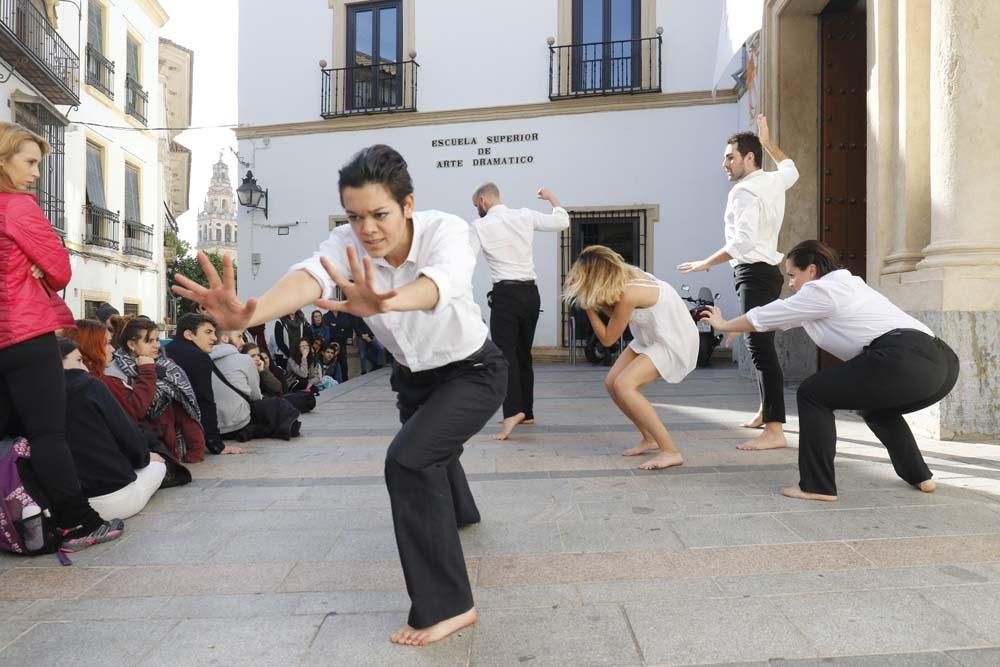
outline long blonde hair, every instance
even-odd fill
[[[620,254],[605,246],[594,245],[584,248],[570,270],[566,278],[563,291],[563,300],[568,303],[575,301],[580,308],[587,309],[611,308],[622,298],[627,282],[633,277],[634,267],[628,264]]]
[[[50,145],[45,139],[28,129],[18,124],[0,121],[0,162],[8,160],[20,151],[23,143],[29,141],[36,143],[40,149],[43,159],[50,151]],[[0,165],[0,192],[18,192],[5,169]]]

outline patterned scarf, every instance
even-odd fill
[[[180,403],[188,415],[200,423],[201,413],[191,384],[184,370],[166,355],[162,347],[155,362],[157,375],[157,387],[154,399],[146,416],[150,419],[157,419],[164,411],[172,400]],[[120,349],[113,352],[113,359],[117,365],[133,384],[139,375],[135,358]]]

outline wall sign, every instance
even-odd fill
[[[431,140],[431,148],[462,149],[464,157],[436,160],[436,168],[442,169],[447,168],[512,166],[533,164],[534,154],[512,154],[507,150],[507,145],[535,142],[539,140],[539,133],[487,135],[480,137],[456,137],[436,139]]]

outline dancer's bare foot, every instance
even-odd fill
[[[782,495],[792,498],[799,499],[832,502],[837,500],[837,496],[833,495],[818,494],[802,491],[798,485],[782,489]]]
[[[473,608],[466,612],[425,628],[417,629],[407,625],[391,635],[390,641],[397,644],[413,646],[424,646],[438,641],[458,631],[475,623],[477,619],[477,611]]]
[[[649,470],[656,470],[671,467],[683,465],[683,458],[679,452],[661,452],[661,453],[638,466],[640,469]]]
[[[526,418],[520,423],[523,425],[534,425],[536,422],[534,418]],[[501,419],[496,422],[502,424],[504,420],[502,419]]]
[[[495,439],[499,441],[507,440],[510,436],[516,426],[525,420],[525,414],[521,412],[506,418],[502,422],[503,426],[501,432],[495,436]]]
[[[637,446],[624,450],[622,454],[624,456],[635,456],[640,455],[650,450],[657,449],[658,447],[657,443],[654,441],[643,439]]]
[[[758,412],[755,416],[748,421],[741,424],[741,427],[746,428],[755,429],[759,429],[764,427],[763,416],[761,412]]]
[[[737,445],[737,449],[748,451],[758,451],[763,450],[778,449],[787,447],[787,442],[782,430],[765,427],[764,432],[745,442]]]
[[[933,493],[936,489],[936,482],[930,479],[921,482],[918,486],[919,490],[925,493]]]

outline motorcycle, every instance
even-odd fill
[[[713,294],[709,288],[705,287],[700,288],[697,298],[690,296],[690,287],[684,283],[681,288],[684,293],[681,298],[690,304],[689,310],[693,319],[697,325],[699,333],[699,351],[697,361],[697,367],[708,367],[711,363],[711,358],[715,348],[722,342],[723,334],[717,334],[707,320],[700,320],[701,315],[708,306],[713,306],[720,297],[719,293]]]

